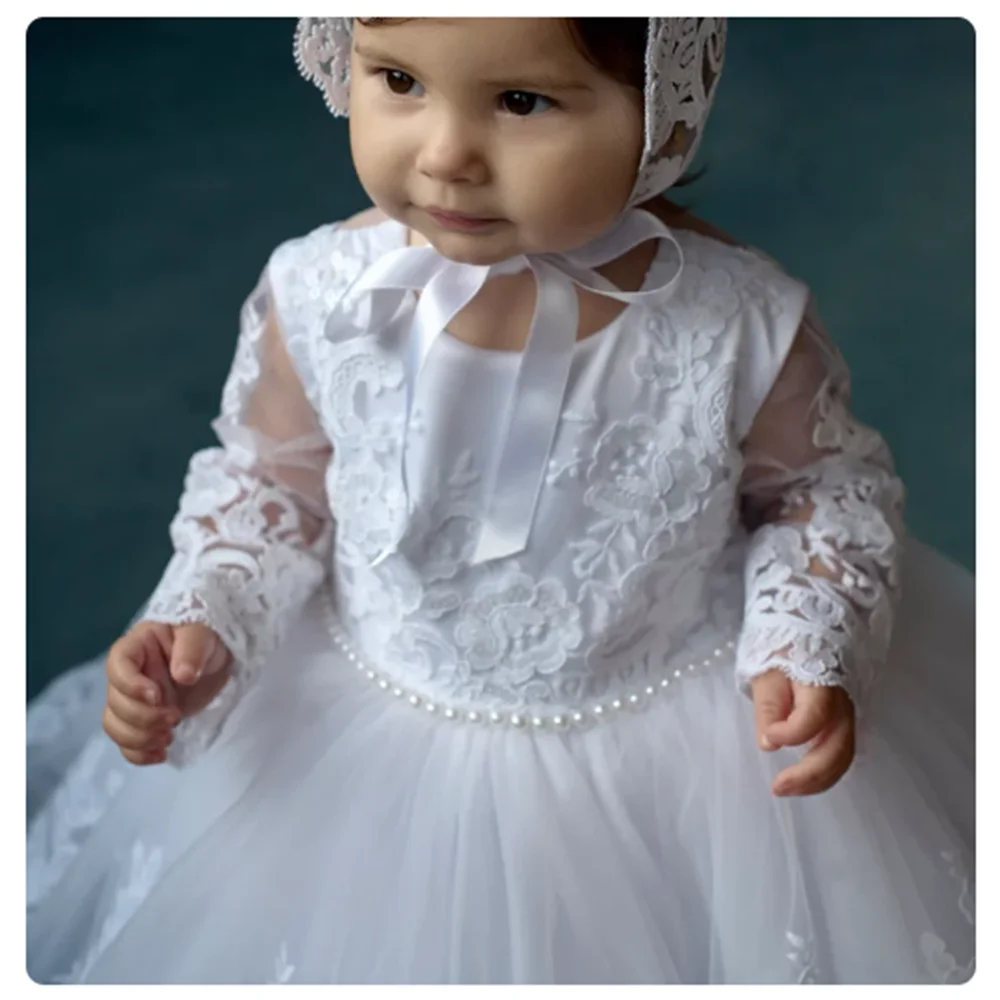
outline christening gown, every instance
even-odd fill
[[[599,983],[964,982],[974,971],[973,578],[902,533],[903,491],[882,438],[849,415],[847,370],[817,318],[808,290],[761,254],[680,229],[659,249],[643,287],[670,290],[629,304],[607,328],[576,343],[524,546],[502,558],[474,559],[485,499],[512,482],[493,476],[521,356],[439,335],[415,384],[407,380],[407,334],[419,297],[407,291],[383,317],[354,279],[408,239],[404,226],[391,220],[362,229],[329,224],[277,248],[242,313],[240,338],[215,429],[221,445],[195,454],[171,531],[176,552],[143,615],[160,621],[209,623],[234,653],[234,676],[208,709],[179,725],[166,766],[134,768],[101,730],[103,663],[68,672],[29,706],[28,971],[36,981],[110,983]],[[845,686],[859,710],[859,753],[850,771],[832,790],[814,797],[776,798],[770,783],[803,749],[765,753],[756,746],[748,679],[774,666],[802,681]]]

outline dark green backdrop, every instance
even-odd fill
[[[189,453],[212,441],[209,426],[233,349],[239,307],[276,243],[365,206],[350,164],[345,122],[332,119],[315,89],[298,78],[291,55],[293,20],[39,20],[28,31],[28,696],[60,671],[107,646],[145,598],[169,556],[168,528]],[[711,170],[686,198],[714,223],[772,253],[815,288],[826,318],[854,368],[857,410],[888,436],[910,489],[909,519],[913,532],[972,568],[974,545],[974,33],[963,20],[817,20],[734,20],[725,75],[701,157]]]

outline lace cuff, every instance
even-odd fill
[[[282,641],[290,623],[325,579],[333,535],[323,478],[332,452],[290,362],[272,308],[266,276],[245,305],[236,356],[223,396],[222,415],[212,424],[223,447],[204,450],[193,456],[171,535],[175,552],[142,617],[171,624],[202,623],[216,632],[233,655],[232,677],[210,705],[178,725],[167,759],[179,767],[192,761],[215,740],[223,724],[250,687],[261,666]]]
[[[810,310],[770,396],[763,405],[744,444],[743,513],[752,533],[747,557],[745,618],[737,655],[737,677],[744,692],[752,678],[776,667],[800,683],[841,686],[849,693],[858,713],[863,712],[879,666],[888,653],[898,590],[898,568],[904,492],[883,439],[855,419],[849,411],[849,377],[843,361]]]

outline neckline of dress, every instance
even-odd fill
[[[461,352],[482,357],[500,363],[514,365],[522,358],[523,350],[509,350],[472,344],[456,336],[445,328],[439,341]],[[633,316],[635,311],[649,307],[639,303],[627,303],[620,313],[606,325],[588,336],[576,340],[574,347],[574,357],[596,347],[596,342],[603,342],[612,338],[625,322]],[[389,218],[376,225],[372,230],[381,230],[390,238],[384,248],[385,252],[409,246],[409,227],[394,219]],[[661,240],[656,252],[637,291],[646,290],[662,280],[661,272],[669,265],[669,254],[664,251],[670,249],[665,241]],[[406,297],[408,302],[416,302],[416,295],[410,291]]]

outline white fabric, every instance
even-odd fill
[[[645,70],[643,150],[635,184],[627,206],[634,207],[665,191],[681,178],[698,150],[722,71],[727,35],[726,18],[653,18],[648,18]],[[336,116],[347,116],[349,104],[351,34],[353,17],[301,18],[296,29],[294,53],[300,73],[322,90],[327,107]]]
[[[406,401],[400,455],[400,480],[407,503],[407,518],[413,514],[407,479],[407,451],[417,380],[438,337],[492,276],[530,270],[537,282],[537,302],[528,337],[504,406],[493,418],[496,427],[495,466],[486,474],[487,488],[476,546],[468,560],[473,564],[519,554],[527,544],[562,408],[577,338],[578,306],[575,285],[619,302],[653,304],[666,301],[676,288],[683,272],[683,253],[668,228],[653,215],[637,209],[623,216],[603,237],[584,248],[566,254],[521,255],[491,266],[471,266],[450,261],[431,247],[397,249],[376,260],[352,287],[352,295],[375,294],[366,332],[377,334],[396,315],[406,291],[421,292],[408,336],[405,360]],[[632,293],[620,290],[594,271],[650,239],[668,240],[677,251],[677,267],[672,277]],[[373,561],[376,566],[398,547],[399,537]]]
[[[916,545],[903,563],[906,588],[900,627],[865,757],[833,792],[800,802],[772,798],[767,784],[795,755],[767,756],[754,748],[750,707],[732,692],[730,659],[693,678],[650,710],[581,732],[543,733],[444,723],[385,694],[330,649],[317,607],[239,709],[227,736],[189,770],[131,768],[98,729],[99,705],[88,721],[93,735],[30,831],[28,845],[28,969],[36,980],[135,983],[302,983],[961,982],[971,975],[973,954],[971,763],[972,601],[966,574]],[[102,685],[100,662],[63,682],[83,689]],[[69,714],[48,739],[60,745],[81,723]],[[29,711],[29,730],[44,703]]]
[[[409,293],[380,329],[372,330],[373,296],[353,283],[377,259],[406,244],[405,228],[389,222],[359,231],[328,225],[278,248],[247,308],[218,427],[223,447],[196,455],[172,533],[178,553],[151,601],[149,616],[217,627],[235,653],[235,678],[203,714],[182,724],[170,758],[184,768],[130,769],[100,732],[85,744],[54,791],[36,795],[28,848],[29,970],[38,979],[105,982],[459,982],[960,981],[972,971],[972,597],[969,577],[921,549],[910,558],[907,596],[891,657],[886,657],[900,562],[900,488],[881,440],[849,416],[843,366],[808,309],[808,291],[757,254],[676,230],[685,268],[667,300],[632,302],[606,329],[574,345],[564,403],[529,542],[518,555],[474,564],[486,473],[496,462],[495,420],[517,371],[519,355],[473,348],[445,333],[434,339],[412,397],[408,517],[398,452],[407,411],[406,350],[416,302]],[[864,758],[832,793],[798,803],[773,798],[768,781],[794,754],[765,755],[754,746],[750,705],[733,684],[773,665],[809,682],[843,684],[868,710]],[[677,272],[674,247],[664,242],[645,283],[657,288]],[[375,567],[371,563],[397,537],[399,547]],[[44,695],[33,715],[60,710]]]
[[[405,247],[406,229],[392,221],[362,232],[326,227],[278,249],[248,310],[219,425],[229,445],[197,455],[173,530],[177,554],[149,604],[148,617],[163,621],[202,621],[221,633],[236,657],[234,680],[206,712],[183,723],[170,754],[178,764],[206,747],[328,569],[336,582],[336,609],[352,645],[416,695],[468,712],[564,716],[635,696],[727,643],[740,643],[736,671],[740,683],[773,666],[804,682],[844,686],[862,711],[891,636],[902,492],[881,439],[850,417],[844,368],[815,321],[804,323],[808,291],[758,255],[679,230],[673,238],[686,264],[678,278],[675,245],[662,245],[644,284],[672,294],[633,301],[606,330],[574,345],[561,412],[526,548],[486,563],[475,558],[489,506],[489,486],[503,446],[501,414],[522,365],[520,354],[480,351],[449,336],[436,337],[409,400],[406,365],[417,304],[411,294],[389,310],[363,284],[371,266]],[[254,440],[277,452],[306,456],[281,468],[252,451]],[[290,488],[290,473],[315,462],[310,486]],[[744,548],[739,502],[757,527]],[[269,293],[285,337],[264,321]],[[758,410],[746,434],[732,416]],[[408,424],[407,481],[403,481],[402,444]]]

